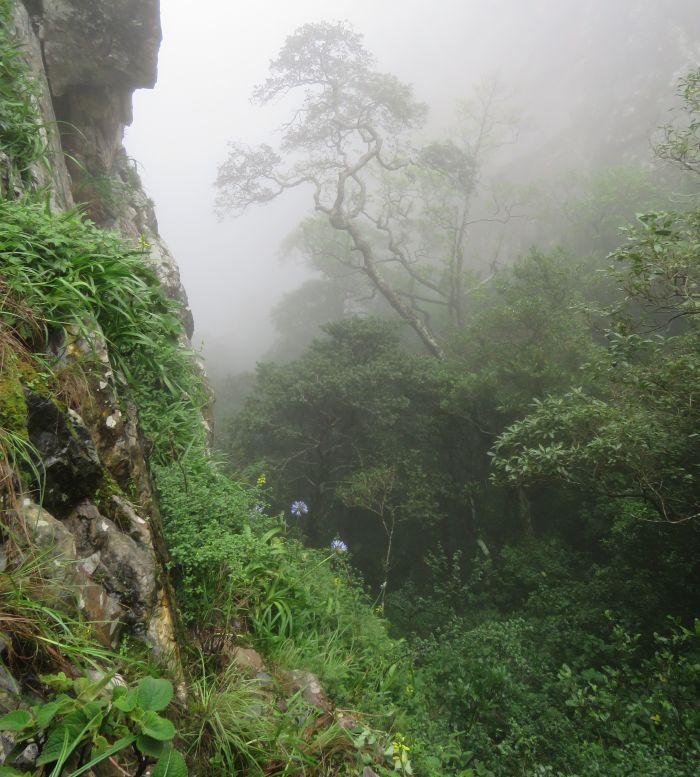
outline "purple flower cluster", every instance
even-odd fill
[[[304,502],[299,500],[293,502],[291,506],[290,511],[292,515],[299,518],[303,515],[307,514],[309,511],[308,505]]]
[[[333,539],[330,544],[330,548],[336,553],[340,555],[348,551],[348,547],[346,543],[339,539]]]

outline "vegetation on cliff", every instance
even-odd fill
[[[600,220],[591,252],[531,251],[481,282],[465,268],[468,244],[459,240],[478,178],[478,148],[431,143],[416,168],[395,176],[375,132],[406,130],[423,111],[395,79],[373,71],[356,34],[344,40],[356,74],[346,105],[379,122],[347,123],[337,101],[323,104],[293,140],[317,150],[330,126],[345,162],[359,135],[371,155],[357,168],[343,167],[331,207],[321,201],[327,182],[314,180],[321,212],[350,240],[334,247],[376,286],[395,313],[336,320],[295,362],[260,366],[251,398],[220,438],[238,471],[235,479],[208,447],[202,374],[183,337],[177,303],[166,297],[145,260],[149,246],[97,229],[79,210],[54,213],[26,174],[44,151],[32,87],[8,34],[9,2],[1,2],[2,95],[0,140],[25,193],[0,200],[0,714],[0,729],[12,738],[0,775],[184,775],[408,775],[474,777],[517,775],[692,777],[700,760],[697,483],[698,304],[700,219],[693,197],[685,211],[642,214],[612,255],[615,267],[604,274],[612,229]],[[159,540],[159,513],[177,610],[178,652],[154,656],[134,613],[117,646],[105,646],[103,621],[88,618],[76,598],[74,537],[42,508],[48,467],[29,431],[30,402],[44,402],[92,456],[75,412],[112,386],[122,415],[138,423],[158,501],[150,527]],[[572,229],[582,244],[589,213],[628,211],[637,201],[639,177],[619,170],[590,188],[585,213]],[[698,163],[698,72],[681,85],[690,117],[681,130],[668,128],[660,152],[693,171]],[[141,498],[133,471],[113,473],[104,462],[80,493],[95,507]],[[444,261],[412,263],[393,237],[400,224]],[[328,261],[328,224],[306,223],[308,254]],[[377,161],[386,196],[383,216],[368,211],[375,180],[360,178]],[[224,173],[235,176],[253,159],[275,181],[277,158],[235,156]],[[260,98],[274,97],[290,73],[283,58],[263,91]],[[430,203],[456,204],[460,218],[441,229]],[[287,45],[309,48],[319,30],[306,28]],[[403,197],[417,196],[419,218],[409,220]],[[342,50],[344,27],[322,27]],[[128,513],[118,516],[131,534],[144,530]],[[650,192],[645,179],[643,198],[664,200],[664,188]],[[267,200],[274,192],[254,188],[252,199]],[[298,174],[327,172],[326,162]],[[297,181],[281,176],[281,189]]]
[[[15,746],[3,753],[2,774],[71,775],[111,772],[177,777],[187,772],[183,752],[193,774],[339,774],[394,760],[410,769],[405,748],[374,732],[394,720],[401,646],[390,639],[338,548],[319,553],[288,537],[283,518],[266,515],[263,479],[252,489],[226,477],[207,448],[203,410],[208,398],[194,354],[186,347],[176,303],[165,296],[147,262],[148,244],[128,245],[119,235],[98,230],[80,211],[52,212],[45,192],[32,190],[31,164],[47,163],[34,89],[9,34],[10,3],[3,3],[0,42],[3,53],[3,90],[2,150],[9,155],[11,168],[28,174],[0,202],[0,366],[0,453],[2,537],[0,644],[4,689],[0,701],[0,728]],[[49,463],[30,439],[27,397],[39,397],[66,429],[67,436],[92,446],[74,411],[87,407],[112,385],[124,417],[137,417],[158,491],[181,619],[178,656],[150,656],[142,634],[124,635],[117,651],[101,644],[106,624],[88,619],[79,602],[91,587],[74,587],[75,538],[41,506]],[[281,688],[287,669],[316,671],[353,723],[341,725],[326,700],[309,704],[300,688]],[[120,480],[106,467],[76,494],[100,505],[125,496],[138,500],[137,483]],[[232,651],[253,644],[265,656],[270,674],[251,677],[232,659]],[[109,430],[119,422],[105,413],[97,421]],[[108,363],[100,357],[105,343]],[[57,510],[62,499],[52,495]]]

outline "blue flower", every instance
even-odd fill
[[[261,504],[258,504],[254,506],[253,511],[258,514],[263,514],[265,509],[265,506]]]
[[[336,553],[340,555],[348,551],[348,547],[345,542],[339,539],[333,539],[330,544],[330,548]]]
[[[300,500],[297,500],[292,503],[290,510],[291,514],[297,517],[301,517],[303,515],[308,513],[309,511],[308,505],[304,502]]]

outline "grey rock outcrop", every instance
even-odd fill
[[[36,187],[49,188],[53,205],[58,208],[70,208],[73,204],[71,189],[71,180],[64,161],[51,93],[46,76],[40,41],[33,31],[29,14],[25,6],[31,7],[40,3],[26,3],[16,2],[13,9],[13,21],[15,37],[24,50],[26,60],[33,77],[39,85],[39,109],[44,121],[40,131],[48,149],[51,160],[51,165],[36,164],[32,170],[32,177]],[[0,154],[0,195],[17,197],[23,193],[22,183],[11,173],[9,161]]]
[[[310,672],[299,670],[291,670],[293,671],[283,672],[281,676],[283,681],[288,687],[291,693],[300,693],[303,699],[310,705],[324,712],[330,712],[332,708],[330,701],[321,684],[317,676]]]
[[[31,4],[40,12],[35,17],[43,47],[47,71],[54,96],[60,96],[79,84],[128,89],[153,87],[156,80],[158,51],[161,39],[159,0],[44,0],[39,4]]]
[[[125,609],[131,625],[138,631],[140,623],[148,623],[149,616],[154,607],[157,583],[157,575],[156,560],[151,548],[140,546],[129,536],[121,532],[112,521],[102,515],[91,520],[88,530],[91,546],[100,553],[100,561],[94,573],[106,590],[115,595]]]
[[[148,447],[140,434],[137,409],[119,393],[119,377],[113,373],[107,344],[96,321],[85,321],[50,346],[52,363],[65,375],[78,376],[59,403],[27,389],[28,435],[39,454],[45,475],[44,510],[27,503],[21,510],[35,542],[46,549],[58,579],[72,589],[71,595],[104,644],[116,645],[124,628],[147,640],[163,658],[177,656],[174,618],[167,580],[162,571],[167,559],[147,463]],[[14,0],[13,31],[38,87],[37,100],[49,161],[19,178],[8,160],[0,155],[0,196],[14,198],[42,186],[50,189],[53,209],[67,209],[78,203],[99,226],[118,230],[156,272],[167,295],[180,301],[183,330],[192,333],[192,319],[175,261],[160,236],[152,202],[143,191],[134,163],[129,159],[123,145],[124,128],[132,121],[132,93],[155,83],[161,31],[158,0]]]
[[[94,443],[80,416],[74,411],[62,412],[53,401],[25,388],[25,396],[28,410],[27,425],[30,440],[41,458],[41,467],[45,482],[44,503],[48,509],[62,511],[67,510],[78,501],[93,494],[102,477],[102,469]]]

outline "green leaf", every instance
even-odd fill
[[[52,674],[40,675],[39,678],[44,684],[56,691],[64,691],[74,688],[74,681],[66,676],[64,672],[61,672],[56,674]]]
[[[112,689],[112,698],[113,702],[123,698],[127,696],[129,689],[122,685],[115,685]]]
[[[78,698],[84,702],[89,702],[95,700],[104,689],[108,686],[112,679],[112,675],[106,674],[103,677],[93,683],[87,682],[82,686]]]
[[[142,754],[155,758],[160,757],[165,746],[163,741],[154,738],[141,733],[136,740],[136,745]]]
[[[173,696],[173,690],[172,685],[168,680],[149,677],[145,677],[140,680],[137,687],[137,702],[140,707],[145,710],[159,711],[165,709],[170,702]]]
[[[36,724],[39,729],[46,729],[55,715],[63,705],[60,701],[54,701],[43,705],[35,707],[34,710],[36,717]]]
[[[114,698],[113,705],[116,709],[125,712],[132,712],[136,706],[137,702],[137,695],[135,689],[130,689],[126,695],[121,695]]]
[[[146,711],[141,722],[142,732],[146,735],[161,741],[166,741],[172,739],[175,735],[175,726],[168,720],[161,717],[153,711]]]
[[[63,750],[64,742],[72,740],[81,735],[86,729],[90,722],[90,719],[82,709],[74,712],[62,719],[58,725],[49,732],[47,740],[37,761],[37,767],[58,760]]]
[[[187,777],[188,773],[187,767],[183,757],[176,749],[168,748],[159,759],[151,773],[151,777]]]
[[[61,725],[51,731],[39,757],[37,758],[36,765],[41,766],[56,761],[60,758],[71,735],[77,735],[80,730],[73,730],[70,726]]]
[[[30,712],[18,709],[7,714],[0,718],[0,730],[5,731],[13,731],[17,732],[32,728],[35,724],[34,719]]]

